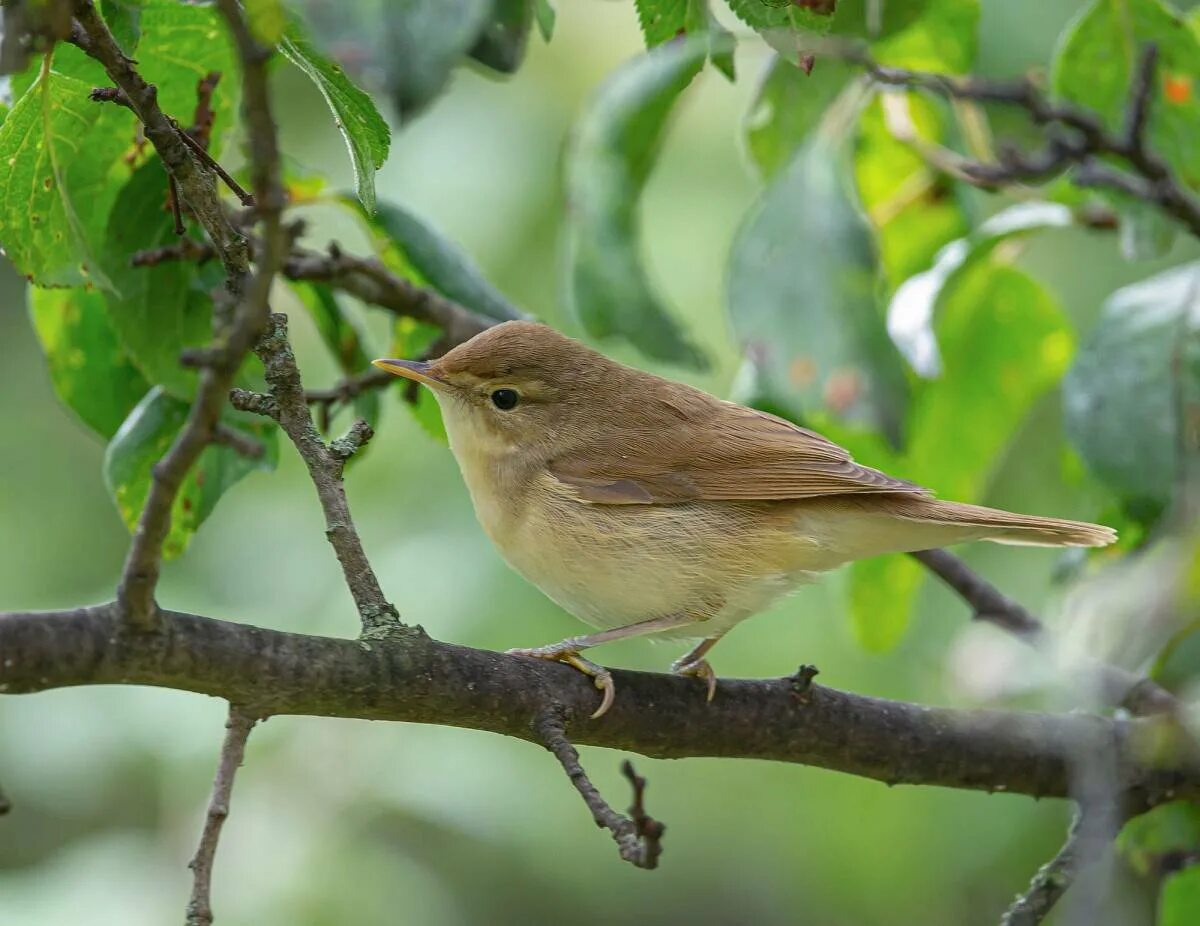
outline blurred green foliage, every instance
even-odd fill
[[[993,153],[992,131],[1014,129],[1012,114],[869,86],[854,69],[811,52],[814,35],[864,40],[881,62],[932,71],[1006,76],[1049,67],[1054,91],[1119,123],[1140,43],[1160,46],[1149,139],[1194,190],[1200,185],[1199,19],[1156,0],[842,0],[837,4],[639,0],[635,3],[457,0],[304,0],[291,21],[274,1],[250,4],[257,34],[283,43],[273,77],[294,210],[309,222],[304,243],[378,255],[390,269],[497,319],[527,313],[589,338],[620,357],[810,423],[873,463],[951,497],[1067,516],[1116,519],[1153,541],[1194,469],[1200,246],[1142,204],[1050,186],[987,196],[965,187],[925,156],[933,145],[976,158]],[[524,744],[457,731],[276,718],[253,737],[216,875],[220,923],[726,922],[852,924],[989,923],[1061,836],[1063,810],[1009,797],[889,789],[816,770],[727,761],[643,762],[652,813],[669,824],[663,869],[649,876],[620,866],[552,762]],[[0,224],[7,302],[30,308],[0,316],[1,378],[10,420],[0,444],[0,574],[8,608],[67,607],[109,595],[154,462],[179,429],[195,382],[178,353],[207,341],[219,270],[180,261],[133,268],[131,254],[175,242],[164,171],[127,110],[86,100],[104,76],[77,48],[60,44],[11,75],[0,133]],[[173,692],[65,691],[0,702],[0,780],[17,807],[0,825],[0,923],[157,923],[179,918],[185,862],[204,801],[220,725],[219,706]],[[779,675],[811,660],[835,686],[915,700],[1060,706],[1056,667],[977,627],[906,558],[856,564],[735,632],[716,657],[721,674]],[[405,617],[444,639],[498,648],[563,637],[573,623],[505,569],[481,537],[444,445],[436,404],[396,389],[356,396],[330,429],[359,414],[384,428],[349,478],[350,499],[373,561]],[[266,444],[260,462],[211,446],[178,499],[169,552],[191,549],[164,574],[163,603],[291,630],[347,635],[355,624],[301,466],[285,447],[275,474],[275,429],[231,415],[228,422]],[[180,125],[193,123],[198,80],[218,70],[212,154],[236,172],[243,160],[233,53],[211,6],[162,0],[104,0],[101,12]],[[422,356],[438,332],[366,307],[321,284],[280,288],[310,387],[362,372],[373,355]],[[1122,923],[1139,900],[1167,926],[1200,919],[1195,806],[1174,803],[1126,827],[1108,900]],[[1045,607],[1058,597],[1055,553],[989,549],[968,554],[1014,597]],[[1194,617],[1200,587],[1184,583],[1161,649],[1162,681],[1195,698]],[[667,654],[630,642],[604,656],[619,664],[661,668]],[[585,757],[608,795],[622,794],[613,754],[594,749]],[[1069,564],[1085,596],[1112,557]],[[1115,213],[1119,234],[1080,220],[1098,208]],[[1136,634],[1143,613],[1131,607],[1118,616]]]

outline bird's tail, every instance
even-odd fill
[[[895,503],[889,506],[891,514],[904,519],[962,529],[962,540],[979,539],[1009,544],[1043,546],[1098,547],[1113,543],[1117,538],[1117,531],[1106,526],[1057,518],[1019,514],[986,507],[929,498],[897,495],[893,497]]]

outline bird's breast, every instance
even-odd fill
[[[685,614],[707,623],[675,636],[705,636],[762,609],[805,578],[803,540],[781,520],[769,504],[695,503],[668,505],[598,505],[581,502],[574,491],[543,471],[512,477],[498,460],[489,474],[482,466],[466,461],[463,470],[480,523],[511,566],[566,610],[593,626],[612,627],[663,616]]]

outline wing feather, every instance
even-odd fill
[[[929,495],[926,489],[855,462],[847,450],[820,435],[778,417],[691,391],[653,398],[617,433],[602,435],[593,447],[576,448],[570,455],[551,462],[548,470],[560,481],[576,490],[582,500],[598,504],[659,504],[706,500],[777,500],[860,493],[910,493]]]

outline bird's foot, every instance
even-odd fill
[[[689,661],[686,656],[671,664],[671,672],[678,675],[698,678],[706,683],[707,689],[706,701],[711,702],[716,694],[717,678],[715,673],[708,661],[702,658]]]
[[[615,695],[615,685],[610,671],[603,667],[581,656],[574,640],[570,639],[555,644],[532,648],[518,648],[506,650],[506,655],[527,656],[540,659],[565,663],[593,679],[595,687],[603,693],[600,705],[591,715],[591,719],[596,719],[604,715],[612,705]]]

